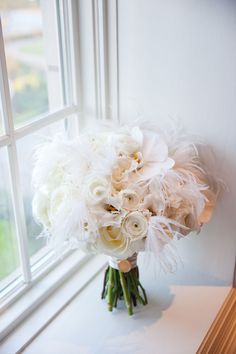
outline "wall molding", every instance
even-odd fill
[[[105,0],[93,0],[92,3],[93,34],[94,58],[95,84],[96,108],[96,114],[98,119],[107,119],[108,101],[108,77],[107,46],[107,4]]]
[[[92,0],[92,11],[93,33],[94,61],[95,82],[96,114],[98,119],[108,119],[119,120],[119,67],[118,52],[119,54],[118,45],[118,0]]]
[[[119,108],[120,99],[119,96],[119,13],[118,0],[107,0],[107,29],[108,33],[107,38],[108,49],[107,54],[108,52],[109,73],[108,77],[109,89],[108,94],[109,92],[108,113],[110,118],[116,121],[120,121]]]

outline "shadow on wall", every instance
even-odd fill
[[[193,233],[180,240],[175,241],[174,245],[176,254],[177,268],[173,273],[165,273],[161,271],[158,262],[152,259],[146,263],[146,259],[149,257],[144,254],[139,255],[140,268],[151,273],[154,279],[158,282],[163,282],[168,285],[215,286],[231,286],[233,282],[233,270],[235,266],[235,259],[232,258],[232,247],[236,251],[236,237],[234,237],[236,228],[235,203],[235,186],[232,182],[232,176],[236,176],[236,164],[225,157],[228,155],[214,147],[202,144],[198,147],[200,158],[205,166],[209,174],[217,178],[219,182],[215,188],[219,188],[219,197],[211,220],[207,224],[203,226],[201,232],[197,235]],[[228,273],[232,271],[232,276],[230,282]],[[226,260],[220,265],[222,258]]]
[[[177,247],[183,262],[183,267],[180,267],[175,277],[169,276],[175,284],[200,285],[231,286],[233,279],[233,270],[235,266],[235,260],[232,256],[232,250],[236,255],[236,227],[235,204],[236,188],[234,183],[232,183],[236,176],[236,166],[235,161],[230,160],[226,151],[219,151],[216,146],[212,147],[204,145],[199,148],[199,153],[209,172],[220,180],[220,188],[219,197],[212,218],[209,223],[203,226],[199,235],[191,234],[187,238],[180,241]]]

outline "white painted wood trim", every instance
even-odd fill
[[[74,136],[79,134],[81,115],[80,113],[82,109],[82,85],[81,81],[82,77],[81,72],[80,47],[79,19],[78,12],[78,0],[69,0],[67,3],[67,12],[68,20],[66,24],[67,28],[68,36],[68,43],[70,50],[70,71],[72,95],[71,100],[72,98],[72,106],[77,107],[77,112],[75,113],[76,123],[77,124],[73,124]]]
[[[53,265],[58,265],[52,271],[47,274],[43,274],[43,278],[40,274],[37,278],[24,288],[21,288],[21,294],[25,295],[14,298],[14,302],[10,307],[8,301],[6,306],[1,307],[0,312],[1,316],[1,320],[0,341],[12,331],[25,319],[54,292],[76,272],[81,267],[91,258],[91,256],[85,255],[81,252],[77,251],[64,258],[63,262],[56,258],[54,260]]]
[[[27,285],[31,279],[31,274],[27,243],[27,236],[22,192],[21,189],[20,177],[16,145],[14,137],[14,125],[11,104],[10,92],[7,74],[7,70],[5,53],[3,37],[2,26],[0,21],[0,62],[1,66],[0,75],[0,89],[2,100],[2,107],[5,131],[10,140],[10,144],[7,146],[11,179],[11,187],[15,222],[16,226],[16,234],[19,252],[20,264],[22,271],[24,281]]]
[[[118,26],[118,0],[92,0],[92,6],[94,53],[95,86],[96,96],[96,114],[99,119],[108,119],[119,120],[119,49]]]
[[[0,62],[1,66],[0,75],[0,89],[2,100],[2,108],[4,121],[5,135],[0,137],[0,147],[6,146],[8,154],[11,179],[11,184],[13,205],[19,254],[23,277],[18,275],[9,285],[9,289],[1,293],[1,303],[0,310],[2,311],[5,305],[9,306],[28,290],[35,282],[35,277],[32,283],[32,276],[34,269],[31,270],[27,244],[27,232],[24,212],[23,197],[21,187],[16,143],[17,139],[20,139],[33,133],[42,128],[60,120],[66,119],[70,126],[74,137],[78,131],[78,122],[75,118],[78,114],[78,106],[72,102],[78,103],[74,98],[78,94],[73,90],[73,96],[71,91],[73,82],[79,78],[73,76],[76,71],[76,68],[73,69],[74,61],[72,61],[72,53],[79,44],[71,40],[72,31],[76,31],[75,27],[77,23],[77,18],[74,19],[73,26],[69,31],[68,27],[72,25],[71,19],[73,10],[77,16],[75,8],[77,3],[76,0],[65,1],[61,0],[61,6],[63,6],[63,13],[65,20],[62,26],[67,35],[65,39],[67,58],[64,64],[68,74],[67,80],[71,88],[69,96],[71,96],[70,105],[63,108],[55,112],[50,112],[42,115],[18,127],[14,127],[10,93],[8,79],[2,27],[0,25]],[[48,269],[44,269],[43,271],[44,275]],[[50,262],[50,269],[52,269],[51,264],[56,262]],[[8,297],[6,302],[6,295]]]
[[[56,112],[50,113],[40,117],[37,119],[23,126],[16,129],[14,133],[15,139],[19,139],[42,128],[60,120],[64,119],[78,112],[77,107],[75,106],[69,106],[71,107],[66,107]]]
[[[10,321],[10,326],[7,327],[7,322],[9,319],[5,318],[5,329],[0,333],[1,346],[9,348],[10,352],[20,352],[40,333],[55,319],[57,315],[61,313],[65,308],[94,278],[105,266],[107,263],[107,257],[103,256],[98,256],[90,257],[90,260],[82,264],[80,263],[84,261],[74,253],[71,258],[64,262],[45,278],[44,281],[39,283],[36,288],[32,289],[32,294],[28,293],[28,301],[31,301],[31,305],[27,307],[25,312],[17,313],[23,305],[20,303],[15,305],[15,308],[11,308],[12,313],[11,316],[16,317],[16,321]],[[39,297],[32,302],[33,293],[38,291]],[[61,286],[58,288],[55,280],[59,281]],[[49,286],[53,278],[54,286]],[[70,273],[65,270],[69,265]],[[41,288],[47,288],[47,291]],[[26,297],[23,302],[27,301]],[[38,305],[42,302],[42,306]]]
[[[0,137],[0,147],[6,146],[10,144],[10,137],[6,135],[4,135]]]
[[[107,1],[103,0],[92,0],[92,7],[93,31],[94,59],[95,75],[96,107],[96,111],[98,119],[108,119],[108,71],[107,48]]]
[[[119,121],[119,36],[118,27],[119,23],[118,6],[118,0],[108,0],[107,3],[107,44],[108,62],[109,68],[108,83],[109,91],[108,114],[111,119],[115,121]]]
[[[118,67],[118,49],[117,12],[118,1],[111,0],[111,2],[104,0],[92,0],[92,5],[93,30],[94,56],[96,92],[96,110],[98,118],[105,119],[109,118],[116,119],[118,118]],[[65,41],[72,51],[67,58],[67,66],[69,66],[69,74],[72,79],[70,84],[73,92],[73,97],[68,107],[63,108],[56,112],[48,113],[37,118],[37,119],[15,129],[13,124],[12,113],[10,110],[12,126],[8,128],[9,119],[6,119],[6,134],[0,138],[0,146],[8,146],[9,154],[14,154],[9,158],[13,161],[16,156],[17,159],[16,150],[11,150],[16,144],[16,140],[21,138],[57,121],[73,115],[78,116],[80,107],[82,106],[82,93],[80,85],[80,67],[78,64],[79,48],[78,33],[78,16],[77,1],[71,0],[67,3],[61,1],[62,10],[70,20],[65,23],[64,33],[67,32]],[[29,264],[25,264],[24,277],[26,285],[18,294],[23,294],[26,299],[35,281],[29,284],[31,277],[31,273],[27,274],[27,268],[30,272]],[[17,205],[18,211],[17,212],[20,216],[19,221],[20,225],[24,219],[24,210],[22,205]],[[1,336],[4,336],[12,331],[18,320],[12,322]],[[28,316],[34,309],[34,305],[24,312]],[[24,236],[23,240],[25,240],[26,234],[26,228],[20,230],[20,234]],[[11,110],[11,103],[8,86],[8,99],[6,98]],[[15,182],[17,180],[17,171],[12,170]],[[43,301],[47,295],[46,291],[39,301]],[[6,76],[3,81],[4,85],[9,83]],[[51,288],[53,290],[59,283],[55,283]],[[22,192],[17,190],[13,193],[16,195]],[[24,259],[29,262],[29,258],[26,254]],[[19,246],[26,250],[26,244]],[[14,301],[21,299],[17,295]],[[6,113],[9,114],[7,105]],[[15,169],[15,163],[11,166]],[[13,188],[19,188],[15,184]],[[71,276],[69,271],[67,277]],[[17,200],[23,200],[21,197]],[[23,319],[20,315],[19,319]],[[110,18],[108,25],[108,18]]]

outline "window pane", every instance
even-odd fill
[[[41,227],[33,220],[31,202],[32,204],[32,190],[30,186],[30,182],[31,178],[33,162],[33,154],[37,145],[48,140],[48,138],[52,137],[58,134],[63,134],[65,130],[65,121],[63,120],[52,124],[40,130],[35,134],[30,135],[19,140],[17,143],[20,170],[22,186],[24,201],[25,212],[27,228],[29,253],[32,257],[34,255],[46,245],[46,242],[44,238],[36,238],[42,231]]]
[[[5,48],[10,89],[12,101],[12,105],[14,121],[16,125],[23,124],[32,119],[46,112],[55,111],[63,105],[60,67],[58,36],[56,21],[56,6],[54,1],[20,0],[22,1],[1,0],[0,7],[2,19]]]
[[[3,123],[3,118],[2,103],[0,98],[0,136],[4,134],[4,129],[5,131]]]
[[[0,151],[0,288],[4,280],[19,267],[19,261],[17,245],[13,212],[10,187],[9,180],[9,172],[8,167],[7,154],[5,148],[1,148]]]

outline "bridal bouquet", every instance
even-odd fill
[[[53,140],[38,147],[35,155],[36,159],[32,179],[35,192],[33,200],[33,213],[36,220],[41,223],[52,247],[62,250],[66,245],[92,253],[101,253],[109,256],[109,264],[105,274],[102,298],[107,298],[109,311],[115,308],[119,299],[123,299],[131,316],[137,303],[147,304],[146,293],[140,282],[137,264],[137,254],[142,251],[151,253],[164,265],[168,266],[171,258],[168,254],[168,248],[174,240],[184,237],[193,231],[199,232],[202,225],[210,219],[216,200],[217,193],[214,188],[214,182],[201,163],[196,146],[184,136],[172,132],[166,133],[146,124],[135,126],[120,126],[113,128],[108,127],[92,132],[85,133],[72,141]]]

